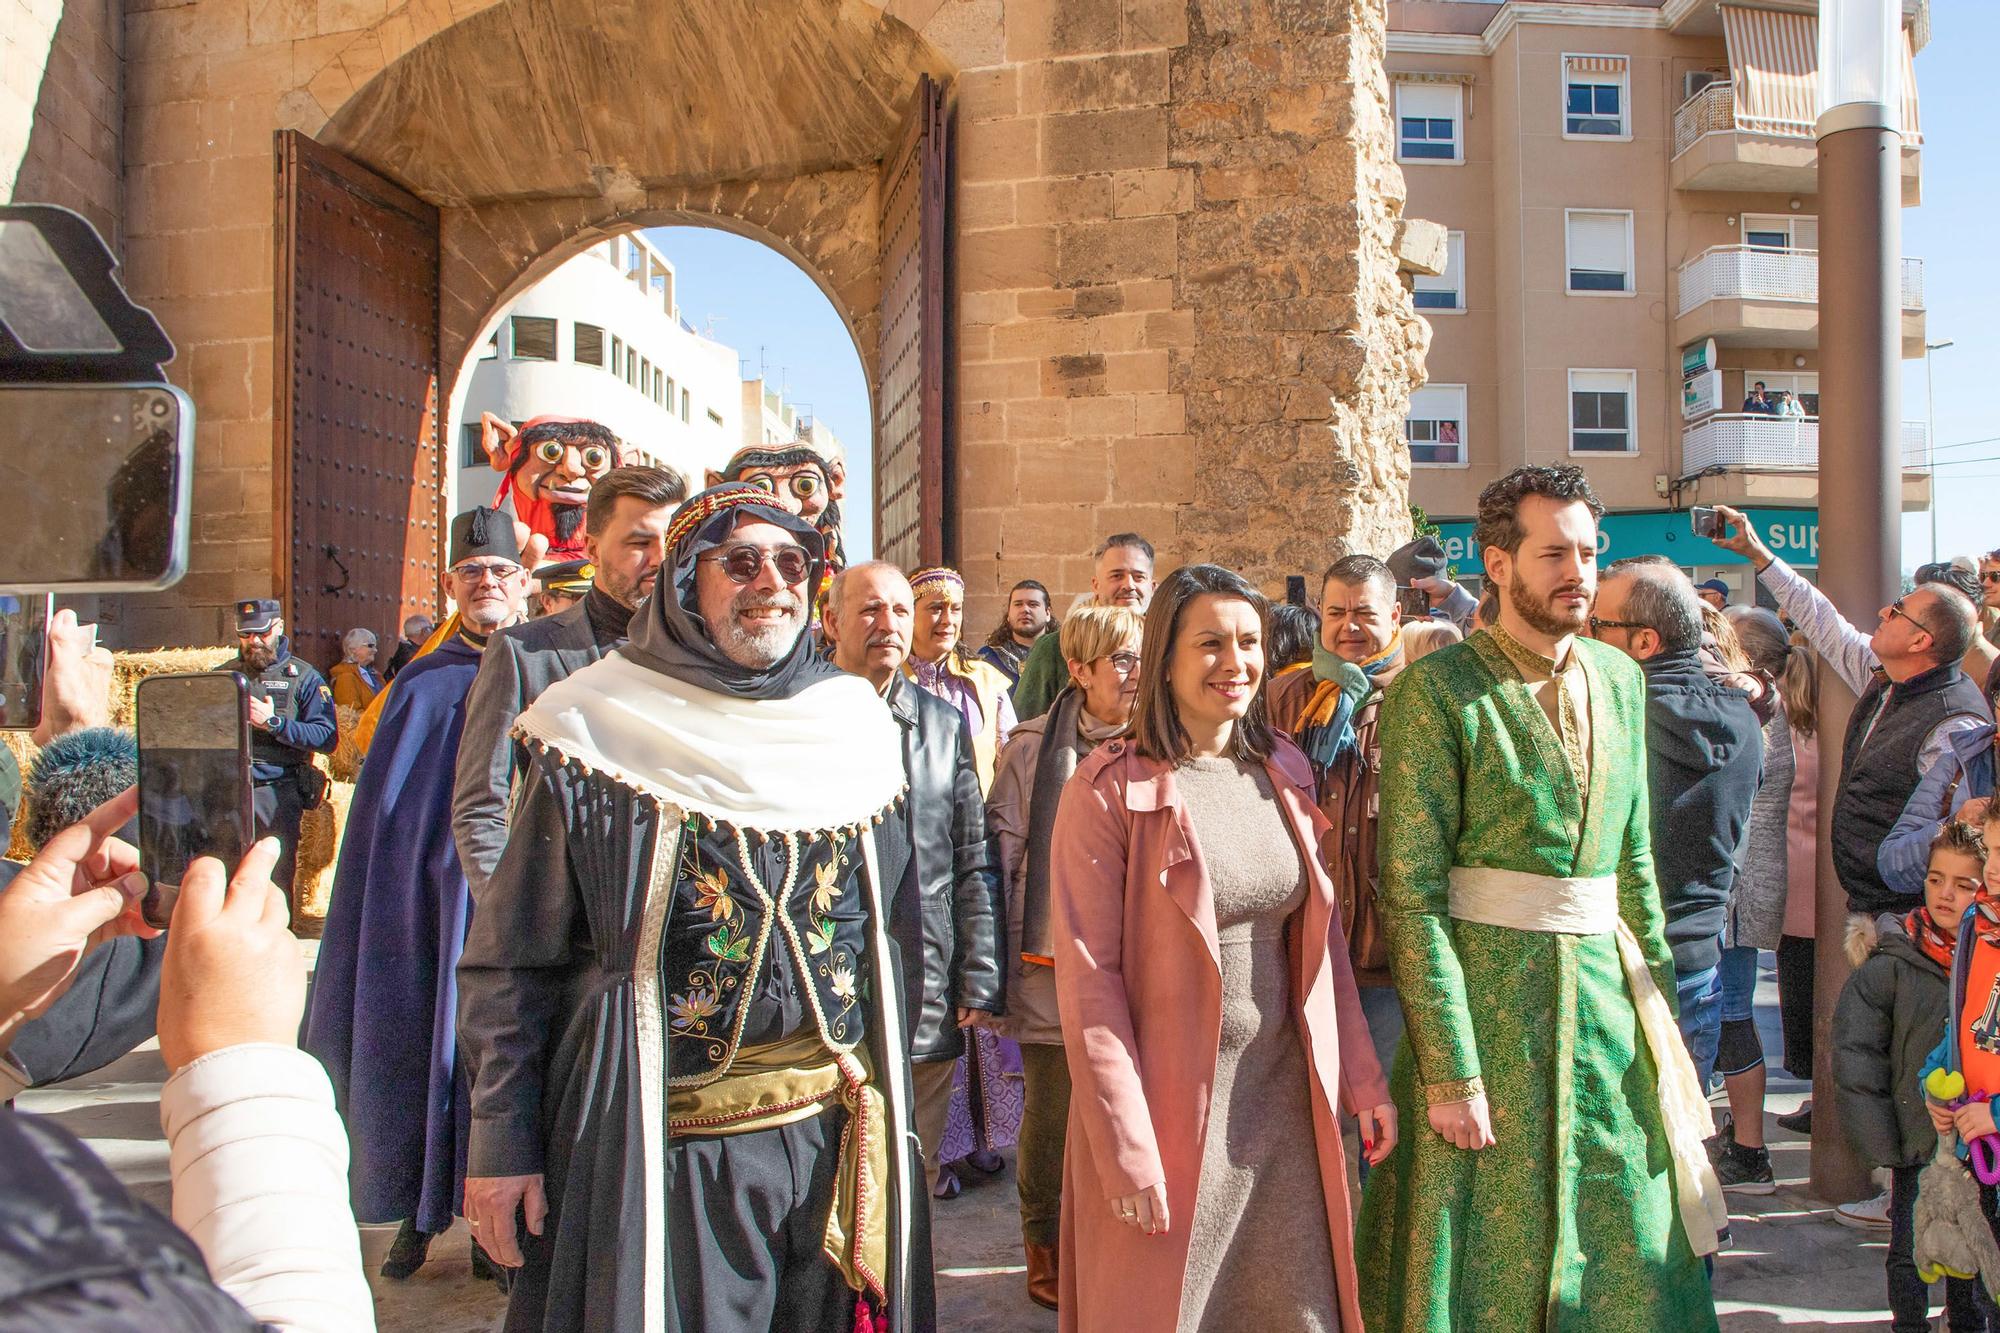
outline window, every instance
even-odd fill
[[[1405,433],[1413,466],[1460,466],[1467,462],[1465,438],[1466,386],[1432,384],[1413,391],[1405,424]]]
[[[1815,417],[1819,416],[1819,376],[1817,372],[1774,372],[1746,370],[1743,374],[1744,396],[1747,401],[1755,383],[1762,381],[1766,386],[1767,396],[1774,397],[1780,390],[1796,398],[1803,416]]]
[[[636,387],[643,396],[651,397],[652,366],[649,359],[642,356],[639,361],[639,369]]]
[[[1416,274],[1414,286],[1414,305],[1421,310],[1463,311],[1465,307],[1464,284],[1464,233],[1459,231],[1448,232],[1446,272],[1438,277]]]
[[[624,354],[624,344],[619,337],[613,336],[610,341],[610,353],[609,368],[611,373],[615,376],[622,374]]]
[[[481,426],[478,422],[461,424],[461,468],[487,467],[489,463],[482,442]]]
[[[623,378],[627,384],[636,387],[637,383],[637,374],[638,356],[635,349],[629,346],[625,350],[625,362],[623,372]]]
[[[677,387],[673,377],[668,376],[665,381],[663,402],[671,412],[676,399]]]
[[[663,372],[655,366],[653,373],[651,389],[651,396],[656,403],[663,403],[664,385],[664,379]]]
[[[720,427],[724,425],[724,418],[717,412],[713,409],[708,409],[706,414],[708,418],[715,426]]]
[[[1442,84],[1401,82],[1395,88],[1397,124],[1398,161],[1463,161],[1460,127],[1462,121],[1462,88],[1456,84]]]
[[[1632,290],[1632,213],[1566,210],[1567,254],[1567,290],[1571,292],[1628,292]]]
[[[479,355],[479,360],[490,360],[497,359],[499,355],[499,335],[497,329],[489,338]]]
[[[681,392],[680,407],[680,416],[684,422],[689,421],[691,416],[691,394],[684,388]]]
[[[1572,453],[1637,453],[1634,405],[1636,372],[1624,370],[1571,370],[1569,376]]]
[[[1564,135],[1576,137],[1629,137],[1627,114],[1627,62],[1624,56],[1571,55],[1564,57]]]
[[[574,327],[574,361],[601,367],[604,363],[604,332],[600,327],[579,322]]]
[[[1744,214],[1742,223],[1745,245],[1752,248],[1777,251],[1817,251],[1817,217],[1809,216]]]
[[[553,361],[557,359],[557,322],[554,318],[521,316],[514,316],[512,320],[513,358],[519,360]]]

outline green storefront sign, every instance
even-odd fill
[[[1630,556],[1656,554],[1666,556],[1682,567],[1748,563],[1743,558],[1693,534],[1687,510],[1607,514],[1599,527],[1599,565]],[[1744,511],[1758,533],[1777,556],[1794,565],[1817,566],[1818,520],[1817,510],[1754,508]],[[1462,577],[1481,573],[1482,561],[1472,542],[1472,521],[1439,521],[1440,541]]]

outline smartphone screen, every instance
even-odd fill
[[[1695,506],[1690,509],[1692,531],[1697,536],[1712,538],[1717,535],[1718,529],[1716,510],[1710,506]]]
[[[196,856],[216,855],[231,872],[253,842],[246,678],[233,672],[148,677],[137,686],[136,715],[138,744],[139,830],[141,865],[150,882],[143,910],[148,924],[163,928],[168,925],[184,874]]]
[[[40,722],[41,692],[46,659],[48,623],[52,598],[47,595],[0,595],[0,729],[31,730]]]

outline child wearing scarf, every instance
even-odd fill
[[[1948,823],[1932,843],[1922,906],[1904,915],[1879,917],[1872,954],[1851,976],[1840,997],[1833,1022],[1835,1084],[1841,1117],[1852,1141],[1869,1165],[1892,1169],[1889,1245],[1885,1264],[1892,1328],[1900,1332],[1929,1328],[1929,1290],[1913,1259],[1914,1221],[1919,1175],[1936,1150],[1935,1114],[1928,1114],[1921,1081],[1937,1054],[1933,1049],[1952,1017],[1953,966],[1967,933],[1977,933],[1982,951],[1994,946],[1986,937],[1999,929],[1983,891],[1983,847],[1971,825]],[[1956,1333],[1986,1329],[1974,1279],[1946,1278],[1947,1326]]]

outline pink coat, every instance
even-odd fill
[[[1053,836],[1052,885],[1056,986],[1072,1082],[1062,1206],[1060,1327],[1065,1330],[1172,1330],[1177,1324],[1219,1036],[1222,985],[1210,879],[1169,765],[1140,757],[1127,741],[1110,741],[1084,760],[1064,791]],[[1361,1333],[1346,1165],[1335,1106],[1354,1111],[1391,1100],[1359,1003],[1332,886],[1314,853],[1327,823],[1310,797],[1311,775],[1304,755],[1283,738],[1266,767],[1309,878],[1307,899],[1290,932],[1293,988],[1312,1089],[1317,1156],[1325,1196],[1343,1331]],[[1170,1231],[1150,1237],[1116,1218],[1109,1201],[1165,1180]]]

